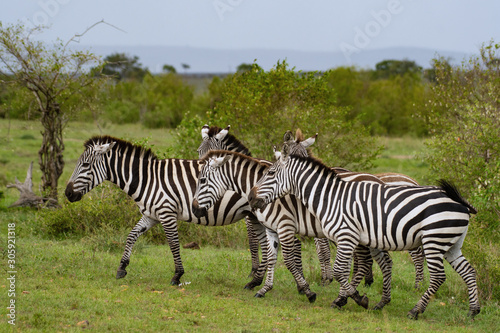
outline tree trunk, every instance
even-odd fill
[[[64,147],[63,138],[63,121],[59,105],[54,102],[48,102],[45,110],[42,110],[41,122],[44,129],[42,133],[43,137],[43,141],[38,154],[39,156],[39,163],[42,174],[42,190],[47,196],[57,201],[58,199],[58,180],[62,173],[64,165],[63,156]]]
[[[32,161],[28,170],[25,181],[22,184],[16,177],[15,184],[8,184],[6,188],[17,188],[20,192],[20,198],[8,207],[59,207],[57,201],[51,198],[46,198],[40,197],[34,194],[32,188],[32,175],[33,163]]]

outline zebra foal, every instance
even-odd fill
[[[442,181],[439,187],[391,186],[360,182],[345,182],[338,177],[337,173],[314,158],[306,158],[290,155],[287,145],[284,145],[281,156],[251,190],[250,203],[254,209],[265,209],[267,205],[278,198],[291,193],[298,197],[321,222],[322,228],[326,236],[337,243],[337,254],[334,265],[334,276],[341,286],[340,297],[335,300],[332,305],[338,307],[345,305],[348,297],[352,297],[359,304],[362,298],[354,287],[348,283],[349,273],[349,264],[355,248],[360,245],[387,251],[398,251],[415,249],[419,246],[423,247],[430,275],[429,287],[408,314],[409,318],[418,319],[418,315],[424,312],[430,299],[446,279],[442,259],[446,259],[467,285],[469,296],[469,316],[473,317],[480,312],[475,270],[462,254],[461,249],[467,231],[470,214],[475,214],[476,210],[447,182]]]
[[[138,237],[155,225],[161,223],[167,238],[167,241],[174,258],[175,272],[171,280],[171,285],[178,285],[184,270],[181,259],[177,224],[178,220],[209,226],[221,226],[234,223],[252,214],[247,201],[237,194],[229,192],[210,210],[201,218],[195,217],[190,210],[196,186],[200,165],[198,160],[167,159],[159,160],[152,151],[126,141],[107,136],[96,136],[84,142],[85,150],[79,158],[64,193],[70,202],[78,201],[88,192],[106,180],[113,182],[134,199],[143,216],[127,237],[125,249],[117,273],[117,278],[125,276],[132,248]],[[263,251],[262,262],[252,280],[244,288],[251,289],[262,283],[267,263],[267,251]],[[263,249],[267,249],[266,229],[253,217],[252,226]]]

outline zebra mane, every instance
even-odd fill
[[[304,162],[312,166],[312,168],[317,167],[317,171],[319,172],[323,170],[324,169],[329,172],[333,172],[336,178],[338,176],[338,172],[334,169],[326,165],[318,158],[311,156],[306,157],[298,155],[291,154],[289,157],[291,157],[300,161],[300,162]]]
[[[233,135],[229,133],[225,135],[224,141],[229,150],[237,152],[244,154],[251,157],[251,153],[247,147],[239,140]],[[219,133],[219,132],[223,129],[217,126],[211,126],[208,131],[208,135],[210,138],[213,137]]]
[[[241,158],[244,159],[254,161],[259,165],[263,166],[268,167],[271,165],[268,161],[254,158],[250,156],[238,152],[223,150],[211,150],[206,154],[199,160],[202,164],[203,163],[207,162],[211,157],[219,157],[222,155],[228,155]]]
[[[114,149],[122,151],[128,148],[128,151],[132,151],[134,149],[138,149],[142,157],[146,159],[158,159],[156,155],[152,151],[150,148],[146,148],[128,141],[110,136],[105,135],[103,136],[96,136],[92,137],[85,142],[84,145],[85,148],[89,148],[97,144],[104,144],[114,142],[116,142]]]

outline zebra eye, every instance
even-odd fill
[[[268,175],[270,176],[274,176],[275,172],[276,171],[270,170],[269,169]]]
[[[200,178],[200,184],[205,185],[206,183],[206,178]]]
[[[85,162],[83,164],[82,162],[82,167],[87,168],[91,165],[89,164],[91,163]]]

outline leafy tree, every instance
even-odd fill
[[[105,63],[102,71],[102,75],[110,76],[118,80],[124,80],[128,79],[141,81],[145,75],[149,72],[146,68],[143,68],[141,63],[139,63],[139,58],[136,56],[131,57],[123,53],[114,53],[103,58]]]
[[[428,119],[432,136],[426,144],[429,150],[425,156],[436,178],[446,178],[452,180],[477,208],[478,214],[470,226],[466,250],[472,252],[474,265],[480,278],[480,291],[487,297],[500,297],[500,287],[493,282],[500,280],[500,269],[497,256],[500,237],[499,231],[500,223],[500,70],[500,65],[496,60],[500,45],[492,43],[481,48],[479,56],[472,57],[457,67],[450,66],[446,59],[435,59],[436,77],[437,82],[434,87],[435,99],[431,105],[432,109]]]
[[[49,197],[57,200],[57,185],[64,166],[63,153],[64,149],[63,130],[72,112],[76,110],[78,105],[85,105],[88,101],[89,91],[97,86],[99,83],[87,69],[90,65],[100,64],[100,59],[87,51],[71,51],[68,46],[70,42],[81,35],[76,35],[66,43],[59,40],[51,47],[33,38],[33,33],[41,31],[41,27],[30,31],[20,24],[4,26],[0,21],[0,67],[1,75],[11,77],[13,82],[29,92],[36,106],[43,127],[41,148],[38,153],[40,168],[42,172],[42,187]],[[77,98],[79,103],[72,102],[72,109],[69,104]]]
[[[244,63],[240,64],[237,68],[237,72],[245,72],[251,70],[253,66],[252,64]]]
[[[173,73],[173,74],[177,73],[177,72],[174,66],[166,64],[162,67],[163,72],[169,73]]]
[[[182,143],[175,149],[184,157],[196,157],[196,149],[199,142],[200,129],[204,123],[220,126],[231,125],[231,132],[243,141],[251,149],[253,156],[272,159],[272,145],[281,143],[285,131],[299,128],[307,135],[320,134],[313,151],[330,165],[343,166],[355,169],[365,169],[370,166],[370,162],[379,152],[372,138],[368,136],[368,132],[357,119],[350,121],[345,121],[346,110],[336,105],[335,97],[328,85],[327,77],[314,72],[308,73],[296,72],[283,61],[267,72],[254,63],[250,71],[235,74],[224,78],[221,89],[221,98],[212,110],[208,110],[206,118],[186,116],[178,130]]]
[[[185,83],[178,75],[170,73],[169,74],[155,75],[148,74],[143,78],[142,82],[134,81],[120,81],[113,85],[108,85],[103,94],[107,101],[104,106],[103,118],[116,123],[132,123],[141,122],[147,127],[151,128],[170,127],[176,127],[182,119],[182,115],[190,108],[193,97],[193,88]]]
[[[374,73],[376,78],[389,78],[395,76],[401,76],[407,74],[417,75],[421,75],[422,71],[422,67],[418,66],[414,61],[406,60],[385,60],[380,62],[376,64]]]

